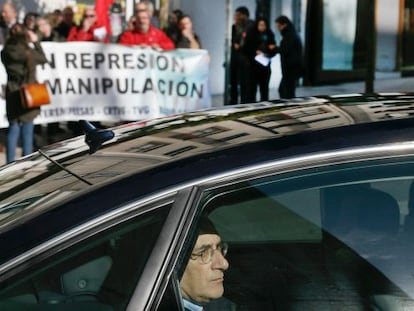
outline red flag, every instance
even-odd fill
[[[111,35],[111,29],[109,15],[109,9],[112,4],[113,4],[114,0],[95,0],[95,9],[97,16],[97,21],[98,25],[103,26],[105,27],[109,36]]]

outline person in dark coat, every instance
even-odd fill
[[[282,39],[279,47],[276,48],[276,52],[280,54],[281,59],[282,79],[279,88],[279,92],[280,98],[286,98],[284,99],[294,98],[297,81],[302,75],[303,69],[303,58],[302,53],[303,50],[301,41],[291,21],[285,16],[279,16],[275,21],[277,28],[282,35]]]
[[[245,53],[243,48],[247,34],[254,26],[254,22],[249,17],[249,10],[243,6],[238,8],[235,10],[234,19],[235,22],[232,27],[231,49],[229,86],[230,88],[230,100],[229,104],[233,105],[238,103],[244,104],[253,100],[249,94],[253,93],[249,91],[250,81],[251,63],[250,61]]]
[[[271,73],[271,58],[276,54],[276,46],[274,33],[269,29],[268,22],[265,18],[258,18],[254,27],[247,35],[244,49],[250,60],[251,64],[251,84],[249,89],[253,93],[249,96],[256,102],[257,87],[259,86],[260,94],[260,100],[265,101],[269,100],[269,84]],[[259,62],[255,57],[262,56],[263,61]]]
[[[57,25],[55,29],[59,34],[61,36],[67,39],[72,28],[77,26],[76,25],[73,20],[74,16],[73,8],[69,7],[65,7],[62,12],[62,21]]]
[[[184,14],[181,10],[177,9],[175,10],[169,14],[168,19],[168,26],[164,29],[163,30],[167,35],[173,42],[177,42],[179,33],[180,33],[180,30],[178,26],[178,22]]]
[[[15,5],[11,2],[6,2],[2,7],[1,11],[0,24],[0,45],[4,45],[9,36],[11,27],[15,24],[17,23],[17,11]]]
[[[14,161],[16,152],[17,145],[20,135],[22,140],[23,156],[32,153],[33,149],[33,120],[40,113],[40,109],[27,109],[23,107],[21,97],[20,90],[22,83],[32,83],[36,82],[36,65],[46,63],[47,59],[40,45],[37,35],[33,32],[26,29],[24,25],[20,24],[15,24],[10,31],[10,36],[7,40],[1,53],[1,59],[5,67],[7,75],[6,96],[6,112],[9,124],[6,141],[6,155],[8,163]]]

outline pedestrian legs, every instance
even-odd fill
[[[239,90],[238,91],[239,85],[239,74],[238,63],[236,57],[238,56],[234,55],[233,54],[231,59],[230,66],[230,87],[230,102],[227,104],[234,105],[238,104],[238,100]]]
[[[34,126],[33,122],[26,122],[21,125],[22,150],[22,155],[24,156],[32,153],[33,151],[33,144],[34,136],[33,129],[34,131]]]
[[[280,98],[288,99],[296,97],[295,94],[296,82],[297,84],[296,78],[283,76],[281,82],[280,81],[279,92]]]
[[[6,159],[7,163],[13,162],[15,160],[16,152],[18,141],[20,134],[20,127],[18,123],[19,122],[10,122],[7,132],[6,141]]]
[[[269,84],[271,73],[271,71],[270,66],[266,66],[266,67],[259,64],[260,68],[259,84],[260,96],[260,101],[268,101],[269,99]]]

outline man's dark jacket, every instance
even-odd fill
[[[275,52],[280,53],[282,74],[284,77],[288,77],[299,78],[303,75],[303,50],[301,41],[293,26],[294,25],[289,25],[281,32],[282,38],[279,48],[278,46]]]

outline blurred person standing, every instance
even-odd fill
[[[6,155],[8,163],[14,161],[19,137],[21,137],[23,152],[23,156],[33,152],[34,129],[33,120],[40,112],[40,108],[32,109],[27,109],[22,106],[20,88],[23,83],[32,83],[36,82],[36,65],[47,63],[46,57],[42,49],[37,35],[32,31],[26,29],[24,25],[16,23],[10,30],[10,36],[7,40],[1,53],[1,59],[5,67],[7,74],[6,97],[6,111],[9,124],[6,140]]]
[[[82,19],[79,26],[73,26],[67,38],[67,42],[79,41],[102,42],[109,43],[108,34],[104,26],[98,25],[96,12],[92,7],[87,7],[83,13]],[[72,132],[74,136],[82,135],[82,130],[78,122],[70,121],[68,123],[68,127]],[[101,128],[101,122],[93,122],[94,126]]]
[[[41,42],[62,42],[66,41],[64,37],[60,36],[58,32],[54,30],[51,24],[55,17],[53,13],[49,13],[44,16],[38,17],[36,23]],[[53,123],[47,123],[47,135],[48,143],[53,143],[59,140],[58,135],[65,132],[59,126],[58,121]]]
[[[147,10],[148,13],[150,18],[151,23],[154,27],[159,28],[159,22],[158,18],[155,14],[155,10],[154,6],[152,2],[148,0],[142,0],[136,4],[136,9],[141,10]]]
[[[53,29],[52,25],[52,21],[54,17],[53,13],[49,13],[44,16],[41,16],[37,18],[36,23],[38,33],[40,36],[40,41],[55,42],[64,42],[65,38],[61,36],[60,35],[57,31]]]
[[[39,16],[40,15],[34,12],[28,12],[24,17],[23,22],[24,26],[28,29],[34,32],[38,31],[37,30],[37,28],[36,21]]]
[[[63,12],[59,9],[55,9],[52,14],[53,14],[53,19],[50,20],[52,27],[54,28],[58,25],[63,21]]]
[[[133,16],[131,16],[128,20],[127,25],[127,29],[125,30],[131,31],[135,29],[136,25],[136,18],[134,14]]]
[[[191,17],[188,15],[183,15],[180,20],[179,19],[178,26],[180,31],[178,35],[176,44],[176,48],[202,49],[201,48],[201,43],[199,37],[193,30]]]
[[[11,27],[17,23],[17,11],[15,5],[11,2],[6,2],[3,6],[1,12],[1,16],[2,18],[0,26],[0,45],[4,45],[9,36],[9,34]]]
[[[74,13],[72,8],[70,7],[65,7],[62,12],[62,21],[58,23],[58,24],[55,29],[59,34],[61,36],[66,39],[68,38],[70,32],[73,27],[77,27],[73,20],[74,18]]]
[[[303,50],[301,41],[291,21],[285,16],[279,16],[275,21],[277,28],[282,36],[282,39],[279,46],[276,48],[276,52],[280,54],[281,59],[282,79],[280,83],[279,90],[280,98],[289,99],[295,97],[295,92],[298,80],[303,74]]]
[[[249,10],[243,6],[237,8],[234,15],[234,20],[235,22],[232,27],[232,36],[231,40],[232,44],[231,48],[230,71],[230,104],[246,103],[253,100],[251,97],[251,91],[249,91],[250,81],[251,64],[249,58],[244,52],[243,48],[247,34],[254,26],[254,22],[249,19]],[[240,103],[239,100],[239,93],[240,95]]]
[[[85,9],[79,26],[73,26],[67,38],[67,41],[89,41],[104,42],[108,42],[108,35],[105,28],[103,26],[99,26],[97,22],[97,16],[95,10],[89,7]],[[98,31],[102,29],[102,32]]]
[[[135,7],[135,15],[136,21],[134,30],[127,30],[122,33],[118,39],[118,43],[128,45],[137,45],[163,49],[164,50],[171,50],[175,48],[175,46],[171,39],[162,31],[151,24],[150,17],[145,5],[140,2],[138,2]]]
[[[178,37],[180,33],[180,28],[179,30],[178,22],[181,18],[184,15],[182,11],[178,9],[175,10],[168,14],[168,26],[164,29],[163,30],[167,35],[173,42],[177,42],[178,41]]]
[[[275,34],[270,30],[268,22],[265,18],[260,18],[256,21],[255,26],[247,35],[244,50],[249,57],[251,64],[251,85],[249,89],[252,93],[251,96],[256,102],[256,96],[257,88],[259,85],[260,97],[260,101],[267,101],[269,98],[269,84],[271,73],[271,59],[276,53]]]

